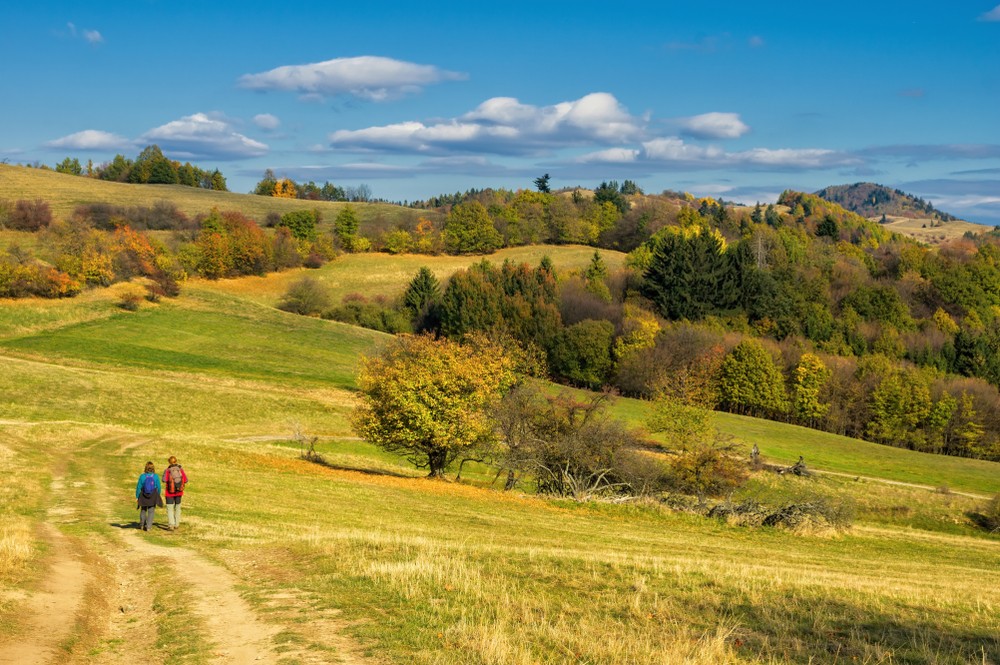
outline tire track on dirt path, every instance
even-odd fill
[[[21,630],[11,641],[0,643],[0,665],[46,665],[52,663],[64,663],[69,657],[64,645],[73,634],[78,616],[81,610],[86,588],[91,577],[81,556],[75,549],[71,541],[55,527],[47,523],[40,525],[41,537],[50,546],[49,561],[45,576],[37,590],[29,594],[22,608]]]
[[[810,472],[814,472],[818,474],[849,478],[865,481],[874,482],[890,485],[904,487],[926,490],[931,492],[940,491],[940,489],[930,485],[920,484],[883,478],[867,476],[843,472],[832,471],[817,469],[810,469]],[[987,495],[949,489],[947,493],[958,495],[979,500],[987,500],[991,497]]]
[[[120,532],[130,548],[145,556],[154,556],[170,561],[177,579],[183,583],[185,596],[191,607],[204,621],[213,645],[213,663],[242,665],[255,662],[272,663],[278,660],[271,640],[279,631],[279,627],[263,623],[235,589],[238,579],[223,568],[182,547],[165,547],[145,541],[135,529]]]

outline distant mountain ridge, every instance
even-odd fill
[[[840,205],[846,209],[868,218],[873,218],[885,215],[889,217],[904,217],[914,219],[929,219],[944,223],[959,219],[948,213],[935,209],[931,203],[900,190],[869,182],[861,182],[848,185],[830,186],[815,193],[818,197]]]

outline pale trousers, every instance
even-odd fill
[[[166,497],[166,508],[168,527],[176,528],[180,524],[181,518],[181,497]]]

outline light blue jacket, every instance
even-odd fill
[[[143,473],[139,476],[135,492],[136,500],[141,496],[144,479],[147,475],[152,476],[155,482],[156,494],[161,494],[161,482],[158,475],[154,473],[150,474]]]

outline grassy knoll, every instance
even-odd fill
[[[178,185],[144,185],[110,182],[27,167],[0,164],[0,198],[12,201],[22,199],[43,199],[49,204],[56,219],[67,219],[79,204],[104,203],[124,207],[151,206],[158,201],[168,201],[189,216],[206,213],[214,207],[224,210],[238,210],[260,222],[270,213],[284,214],[291,211],[312,208],[320,210],[324,218],[331,222],[346,204],[341,202],[309,201],[213,191]],[[390,204],[373,203],[369,204],[352,204],[361,220],[363,233],[372,229],[387,230],[403,222],[414,221],[420,216],[435,218],[437,213],[406,208]]]
[[[131,492],[144,462],[176,454],[191,476],[181,531],[136,534],[154,543],[190,549],[228,569],[239,581],[242,594],[266,621],[279,626],[280,662],[329,662],[342,648],[335,635],[346,634],[378,662],[415,663],[988,663],[1000,661],[1000,613],[994,589],[1000,588],[1000,539],[976,534],[962,522],[974,499],[840,478],[787,478],[758,473],[741,495],[777,502],[823,496],[855,503],[859,522],[847,534],[803,534],[738,527],[645,504],[579,504],[420,478],[401,461],[353,438],[346,420],[352,406],[353,371],[358,355],[374,348],[385,336],[333,323],[288,315],[264,306],[275,293],[246,287],[255,297],[243,299],[235,281],[217,289],[202,282],[178,298],[128,314],[98,296],[41,307],[23,319],[17,306],[0,308],[0,461],[18,483],[0,483],[0,637],[15,633],[20,590],[32,588],[48,556],[38,524],[48,520],[101,567],[123,547],[111,529],[137,519]],[[779,424],[719,414],[719,427],[759,446],[770,459],[793,461],[801,453],[812,466],[986,492],[995,491],[999,465],[920,455]],[[322,436],[318,449],[337,469],[301,461],[291,437],[294,428]],[[69,650],[73,654],[117,647],[88,634],[102,630],[96,618],[80,628]],[[162,639],[178,621],[198,623],[157,596],[152,601]],[[210,637],[198,628],[183,646],[188,663],[212,660]],[[612,407],[638,424],[647,405],[623,398]],[[70,493],[48,491],[50,479],[61,476],[82,481]]]
[[[290,284],[306,274],[327,286],[338,304],[343,296],[352,293],[363,293],[366,297],[381,296],[392,297],[402,293],[408,283],[422,266],[426,266],[441,280],[483,258],[498,264],[507,260],[537,266],[544,256],[549,256],[559,271],[584,270],[594,255],[594,247],[570,245],[566,246],[529,246],[504,249],[485,257],[366,254],[343,255],[317,270],[273,273],[263,277],[248,277],[214,282],[192,281],[189,286],[193,289],[219,291],[271,306],[280,299]],[[609,250],[598,250],[610,271],[623,266],[625,254]]]
[[[897,233],[912,237],[922,242],[933,245],[960,238],[967,232],[977,234],[989,230],[989,226],[961,220],[957,220],[941,223],[936,220],[889,216],[884,228]],[[871,221],[879,222],[881,217],[871,218]]]

